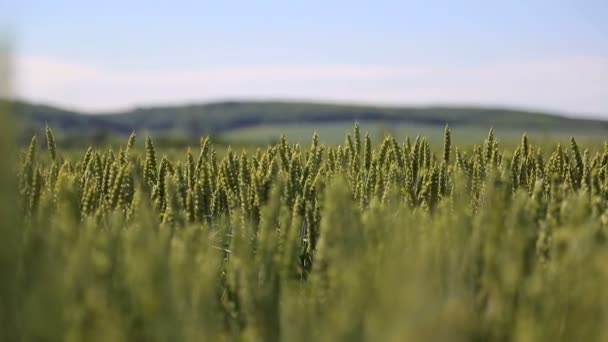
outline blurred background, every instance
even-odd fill
[[[151,134],[177,146],[195,143],[201,135],[212,135],[218,142],[253,144],[275,142],[283,132],[293,141],[308,141],[315,130],[326,143],[340,143],[355,120],[377,138],[388,132],[402,137],[414,135],[441,136],[444,125],[449,124],[457,141],[480,138],[493,126],[501,139],[518,139],[523,131],[538,139],[565,139],[572,135],[580,139],[604,139],[608,130],[608,4],[601,0],[456,1],[270,1],[106,1],[102,2],[9,0],[0,5],[0,38],[11,58],[3,57],[4,73],[12,72],[12,92],[2,94],[21,121],[23,142],[48,124],[58,132],[60,144],[64,147],[111,143],[131,133]]]

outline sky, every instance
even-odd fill
[[[220,1],[138,1],[5,0],[0,7],[0,28],[11,38],[14,92],[16,97],[87,111],[112,111],[147,105],[188,103],[235,99],[284,99],[400,105],[479,105],[556,111],[571,115],[608,117],[608,0],[414,1],[300,0]]]

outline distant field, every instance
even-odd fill
[[[321,141],[327,144],[336,144],[343,143],[345,138],[345,132],[352,131],[353,123],[333,123],[321,125],[317,123],[305,123],[296,125],[290,124],[264,125],[233,130],[219,136],[224,140],[232,142],[263,144],[275,142],[284,134],[289,137],[289,141],[295,143],[308,143],[315,131],[319,134]],[[361,132],[368,132],[374,141],[379,142],[387,132],[400,139],[404,139],[409,136],[413,138],[418,135],[426,137],[432,141],[440,141],[443,137],[443,127],[435,125],[405,124],[361,123]],[[539,143],[560,141],[567,144],[572,135],[580,141],[594,141],[607,139],[604,130],[576,130],[568,131],[531,129],[526,132],[529,137]],[[465,127],[459,126],[453,133],[454,141],[465,144],[474,143],[479,141],[487,136],[489,128],[471,126]],[[498,138],[507,143],[519,141],[522,135],[521,129],[500,128],[496,129]]]
[[[140,135],[152,135],[164,146],[183,146],[195,144],[201,136],[211,135],[233,145],[241,142],[247,144],[264,144],[278,140],[282,132],[290,137],[290,141],[299,143],[308,142],[315,131],[319,133],[322,142],[328,144],[343,143],[345,131],[350,131],[354,122],[359,122],[364,132],[369,131],[373,140],[377,141],[387,132],[401,139],[406,137],[425,136],[434,141],[440,141],[445,124],[454,129],[456,141],[466,144],[480,141],[492,126],[503,142],[519,141],[523,131],[538,142],[546,140],[567,142],[571,135],[580,140],[604,140],[608,132],[608,121],[562,116],[558,114],[498,108],[460,107],[389,107],[287,102],[227,102],[166,107],[154,107],[140,108],[118,113],[81,113],[48,106],[15,102],[12,106],[23,128],[22,139],[25,145],[34,133],[41,133],[47,125],[56,131],[59,137],[72,140],[71,146],[77,147],[91,143],[99,146],[114,138],[122,141],[134,130]],[[171,140],[162,142],[161,138]]]

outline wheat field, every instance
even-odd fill
[[[0,341],[608,341],[608,144],[581,146],[572,138],[568,147],[555,144],[536,146],[525,134],[516,148],[504,148],[493,131],[475,146],[460,149],[452,144],[450,128],[445,129],[443,141],[430,141],[423,137],[374,141],[356,125],[341,145],[322,145],[316,133],[308,145],[291,144],[286,136],[277,143],[253,152],[227,151],[218,154],[208,138],[179,156],[160,156],[152,138],[139,139],[133,134],[119,150],[88,149],[82,156],[62,152],[49,128],[21,152],[12,147],[10,132],[2,135],[0,251]]]

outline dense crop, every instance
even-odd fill
[[[218,154],[208,139],[203,139],[198,151],[188,150],[183,158],[160,156],[151,138],[146,138],[144,153],[137,153],[134,134],[123,149],[103,151],[88,149],[83,156],[62,155],[49,128],[46,132],[48,154],[39,150],[42,145],[35,136],[12,171],[3,168],[4,198],[0,262],[2,306],[0,340],[11,341],[199,341],[204,340],[365,341],[593,341],[608,340],[608,251],[606,239],[608,220],[608,145],[581,149],[573,138],[569,147],[555,146],[544,152],[525,137],[514,150],[502,149],[492,130],[483,144],[462,150],[453,146],[447,126],[443,144],[432,145],[423,137],[401,142],[389,136],[377,145],[355,125],[342,146],[323,146],[315,134],[309,147],[289,144],[285,137],[278,144],[250,153],[232,151]],[[433,146],[444,146],[440,152],[433,152]]]

